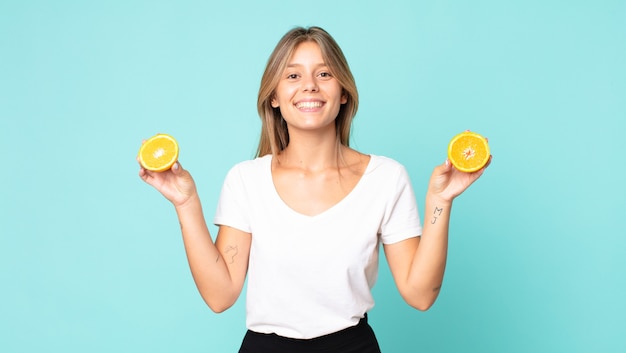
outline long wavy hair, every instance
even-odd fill
[[[281,77],[288,64],[288,62],[298,45],[304,42],[309,41],[317,43],[321,50],[322,56],[330,72],[342,88],[342,92],[347,98],[346,103],[341,105],[340,110],[335,120],[336,134],[338,144],[349,146],[351,124],[358,108],[358,93],[355,81],[343,52],[331,35],[322,28],[313,26],[314,27],[296,27],[285,34],[278,43],[269,58],[262,78],[258,95],[257,106],[258,112],[262,122],[262,128],[257,153],[257,158],[271,153],[276,156],[289,145],[289,135],[286,123],[282,117],[279,108],[272,107],[271,102],[275,95],[275,91]]]

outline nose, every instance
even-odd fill
[[[317,82],[314,76],[310,75],[308,75],[303,79],[302,84],[303,91],[308,92],[316,92],[318,91],[318,87]]]

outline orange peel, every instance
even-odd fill
[[[171,168],[173,164],[178,160],[179,148],[177,141],[171,136],[167,134],[157,134],[150,138],[143,143],[138,153],[139,162],[143,168],[150,171],[157,172],[162,172]]]
[[[487,139],[481,135],[477,133],[469,131],[465,131],[453,137],[448,146],[448,159],[457,170],[464,172],[474,172],[479,170],[485,166],[489,160],[490,156],[490,150]]]

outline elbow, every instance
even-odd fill
[[[402,293],[403,298],[407,304],[416,309],[423,312],[429,310],[434,304],[438,296],[439,290],[434,290],[428,293],[418,292],[406,293]]]
[[[405,298],[406,303],[415,309],[424,312],[430,309],[433,305],[435,301],[434,299],[430,300],[426,299],[412,298]]]
[[[207,304],[212,311],[217,314],[223,313],[225,311],[231,307],[230,305],[222,305],[208,304],[207,302]]]
[[[202,295],[202,297],[207,306],[215,313],[219,314],[222,313],[228,309],[233,306],[236,301],[236,296],[234,299],[230,297],[214,297]]]
[[[209,301],[205,300],[205,302],[208,306],[214,313],[218,314],[222,313],[231,307],[235,303],[221,302]]]
[[[430,309],[434,303],[434,301],[429,301],[431,302],[422,301],[424,302],[413,303],[415,304],[410,304],[412,307],[420,311],[424,312]]]

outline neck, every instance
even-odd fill
[[[332,134],[326,134],[322,136],[318,134],[290,134],[290,141],[288,146],[279,154],[279,163],[284,166],[301,168],[313,171],[316,170],[323,170],[329,168],[338,168],[341,154],[346,147],[340,144],[333,130]]]

